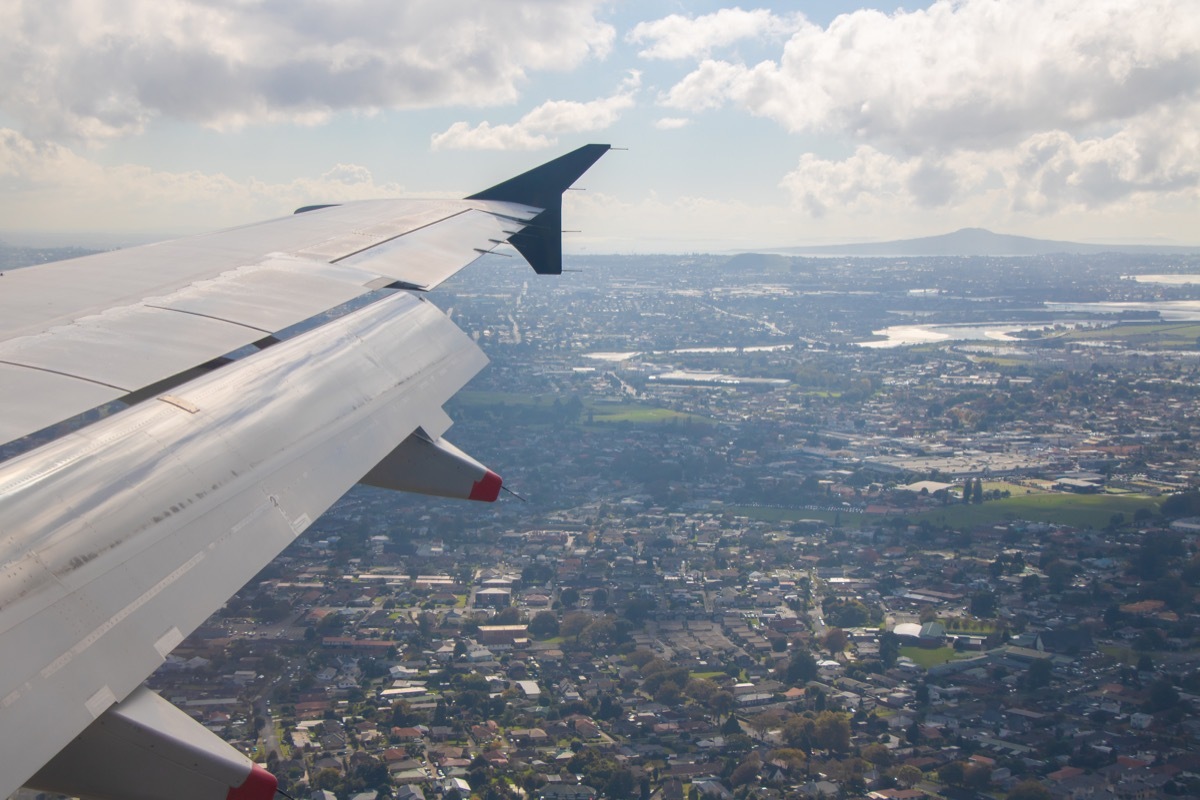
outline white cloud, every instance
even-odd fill
[[[633,71],[613,95],[588,102],[557,100],[542,103],[513,124],[492,125],[486,121],[472,127],[466,122],[456,122],[446,130],[431,137],[432,150],[467,149],[529,150],[545,148],[557,144],[557,134],[595,131],[607,128],[618,120],[622,111],[633,107],[635,94],[640,86],[640,73]]]
[[[615,30],[595,17],[598,0],[513,0],[503,3],[479,3],[474,0],[360,0],[253,3],[225,0],[11,0],[0,14],[0,111],[17,121],[24,133],[38,137],[94,139],[137,133],[154,117],[167,117],[220,129],[273,120],[313,124],[340,110],[496,104],[516,100],[519,85],[531,70],[570,70],[589,57],[604,58],[611,48]]]
[[[376,182],[368,169],[356,164],[337,164],[319,177],[301,177],[285,183],[268,183],[255,180],[237,181],[225,175],[196,172],[165,172],[134,165],[103,166],[61,145],[34,141],[13,130],[0,128],[0,218],[7,230],[30,232],[51,230],[156,233],[179,231],[181,220],[199,230],[234,225],[290,213],[299,206],[320,202],[340,202],[404,194],[401,185]],[[131,231],[131,220],[137,220],[138,229]]]
[[[780,17],[765,9],[746,10],[736,7],[697,17],[673,15],[654,21],[638,23],[627,35],[627,41],[650,44],[638,54],[644,58],[676,60],[706,56],[713,50],[731,45],[743,40],[784,36],[799,27],[801,16]]]
[[[1200,102],[1173,109],[1161,110],[1107,136],[1075,137],[1063,131],[1039,132],[1011,147],[981,151],[962,148],[916,155],[895,155],[864,144],[845,159],[823,159],[807,153],[782,183],[798,209],[816,218],[839,214],[865,217],[907,209],[953,215],[965,226],[986,218],[1010,228],[1040,216],[1075,215],[1122,209],[1145,218],[1158,210],[1169,215],[1200,206]]]
[[[653,124],[656,129],[663,130],[674,130],[683,128],[689,125],[691,120],[687,118],[669,117],[657,119]]]
[[[1004,0],[939,0],[926,9],[889,15],[867,9],[840,16],[826,28],[804,22],[787,42],[779,59],[750,65],[729,61],[705,61],[663,96],[665,106],[693,112],[731,103],[751,113],[770,118],[794,132],[835,132],[915,154],[931,147],[962,146],[983,147],[1016,142],[1036,132],[1053,129],[1073,130],[1123,119],[1196,95],[1200,88],[1200,6],[1188,0]]]
[[[864,9],[840,16],[825,28],[802,20],[776,59],[748,65],[732,59],[705,58],[659,98],[665,107],[695,114],[728,106],[775,121],[789,132],[827,136],[858,146],[851,156],[831,159],[809,153],[783,182],[799,209],[821,219],[848,213],[903,219],[910,209],[937,209],[963,218],[968,212],[1006,225],[1038,217],[1124,209],[1136,216],[1158,208],[1170,216],[1186,202],[1196,202],[1200,154],[1200,5],[1188,0],[1003,0],[938,0],[923,10],[890,14]]]

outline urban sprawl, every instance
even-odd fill
[[[562,278],[542,279],[510,260],[485,259],[429,297],[482,345],[493,363],[449,405],[452,441],[501,474],[514,493],[490,506],[356,488],[171,655],[149,685],[274,771],[289,794],[323,800],[493,800],[877,798],[1147,798],[1200,796],[1200,491],[1200,283],[1200,257],[1142,255],[873,259],[703,256],[574,257]]]

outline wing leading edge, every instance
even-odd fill
[[[594,144],[468,199],[450,214],[441,200],[422,212],[408,200],[327,207],[263,224],[144,249],[131,259],[144,269],[164,258],[163,270],[147,278],[122,269],[117,284],[100,292],[117,310],[100,309],[93,299],[54,299],[45,277],[8,284],[8,276],[45,270],[44,266],[6,275],[4,303],[20,303],[11,293],[56,300],[0,329],[0,369],[56,376],[147,397],[143,402],[0,464],[0,654],[0,798],[27,782],[45,790],[103,798],[176,796],[186,784],[189,800],[269,800],[275,780],[139,686],[171,650],[356,482],[445,496],[493,500],[500,487],[500,477],[441,438],[451,423],[441,406],[485,365],[486,359],[471,339],[421,295],[403,290],[267,349],[157,392],[149,383],[163,370],[185,371],[205,354],[161,353],[149,338],[188,316],[244,327],[257,340],[297,314],[311,316],[322,288],[345,287],[332,298],[395,283],[411,289],[428,289],[542,217],[569,184],[609,148]],[[68,272],[96,284],[120,253],[78,262]],[[560,245],[540,251],[542,271],[561,272]],[[137,373],[138,343],[167,366]],[[28,398],[6,385],[0,392],[1,407]],[[391,202],[404,203],[404,223],[386,219]]]
[[[608,145],[588,145],[513,179],[460,201],[375,200],[336,205],[229,230],[9,272],[0,277],[0,432],[0,446],[109,402],[139,400],[147,387],[182,383],[189,371],[362,295],[386,286],[426,292],[501,244],[512,243],[540,273],[561,273],[561,192],[608,149]]]

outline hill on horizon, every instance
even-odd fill
[[[954,232],[941,235],[883,242],[797,247],[770,248],[764,252],[791,255],[925,256],[1030,256],[1056,254],[1088,255],[1106,253],[1149,254],[1200,254],[1200,246],[1092,244],[1040,239],[1029,237],[995,233],[981,228],[965,228]]]

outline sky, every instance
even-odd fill
[[[301,205],[388,196],[462,197],[588,142],[629,148],[603,158],[565,199],[566,249],[576,253],[711,252],[937,235],[968,226],[1044,238],[1094,242],[1200,244],[1200,2],[1193,0],[952,0],[909,4],[824,0],[736,4],[654,0],[0,0],[0,238],[11,243],[118,244],[214,229],[287,214]]]

